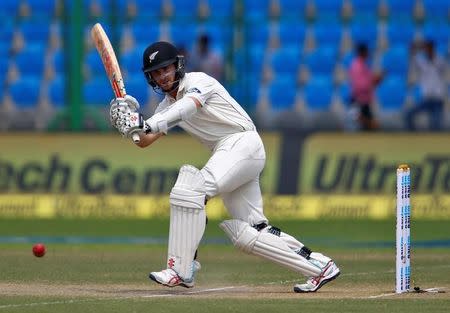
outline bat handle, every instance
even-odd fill
[[[132,135],[132,139],[135,144],[136,142],[136,144],[140,142],[140,137],[138,133],[133,133]]]

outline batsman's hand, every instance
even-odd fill
[[[125,137],[132,138],[133,133],[144,133],[149,129],[144,119],[142,114],[138,112],[132,112],[125,114],[121,114],[120,118],[118,118],[116,122],[119,132]]]
[[[114,128],[119,129],[118,120],[124,118],[122,117],[130,114],[137,112],[140,107],[138,101],[133,97],[129,95],[124,96],[126,97],[120,98],[114,98],[110,103],[110,123]]]

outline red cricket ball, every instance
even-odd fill
[[[43,257],[45,255],[46,249],[44,244],[40,243],[36,244],[35,244],[32,249],[33,253],[36,257]]]

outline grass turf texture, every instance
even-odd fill
[[[35,258],[31,252],[31,243],[0,244],[0,312],[173,312],[179,310],[186,312],[259,312],[263,311],[292,312],[302,310],[315,310],[319,312],[424,312],[446,312],[450,304],[450,293],[391,295],[394,288],[395,251],[394,246],[395,233],[393,221],[345,220],[328,221],[279,221],[274,224],[299,237],[312,248],[317,248],[335,258],[342,271],[342,276],[314,294],[296,294],[291,291],[294,283],[304,280],[294,273],[255,257],[246,255],[236,250],[229,244],[206,244],[201,246],[200,257],[203,267],[198,276],[196,289],[177,288],[169,289],[154,284],[145,277],[150,270],[160,270],[164,265],[167,246],[138,244],[63,244],[51,243],[47,244],[48,251],[44,258]],[[97,237],[120,236],[167,236],[168,220],[139,220],[0,220],[0,236],[88,236]],[[412,269],[413,283],[423,288],[438,287],[450,288],[450,251],[446,248],[421,248],[412,246]],[[418,241],[450,239],[447,221],[415,221],[412,226],[413,242]],[[210,222],[205,238],[221,238],[227,243],[215,220]],[[370,245],[381,241],[388,241],[387,246]]]

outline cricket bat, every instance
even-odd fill
[[[116,98],[119,97],[123,97],[126,95],[126,91],[122,75],[120,69],[119,64],[112,46],[110,41],[108,37],[100,23],[96,23],[91,30],[91,36],[95,44],[97,50],[100,56],[109,80]],[[132,140],[136,143],[140,142],[139,134],[135,133],[132,136]]]

